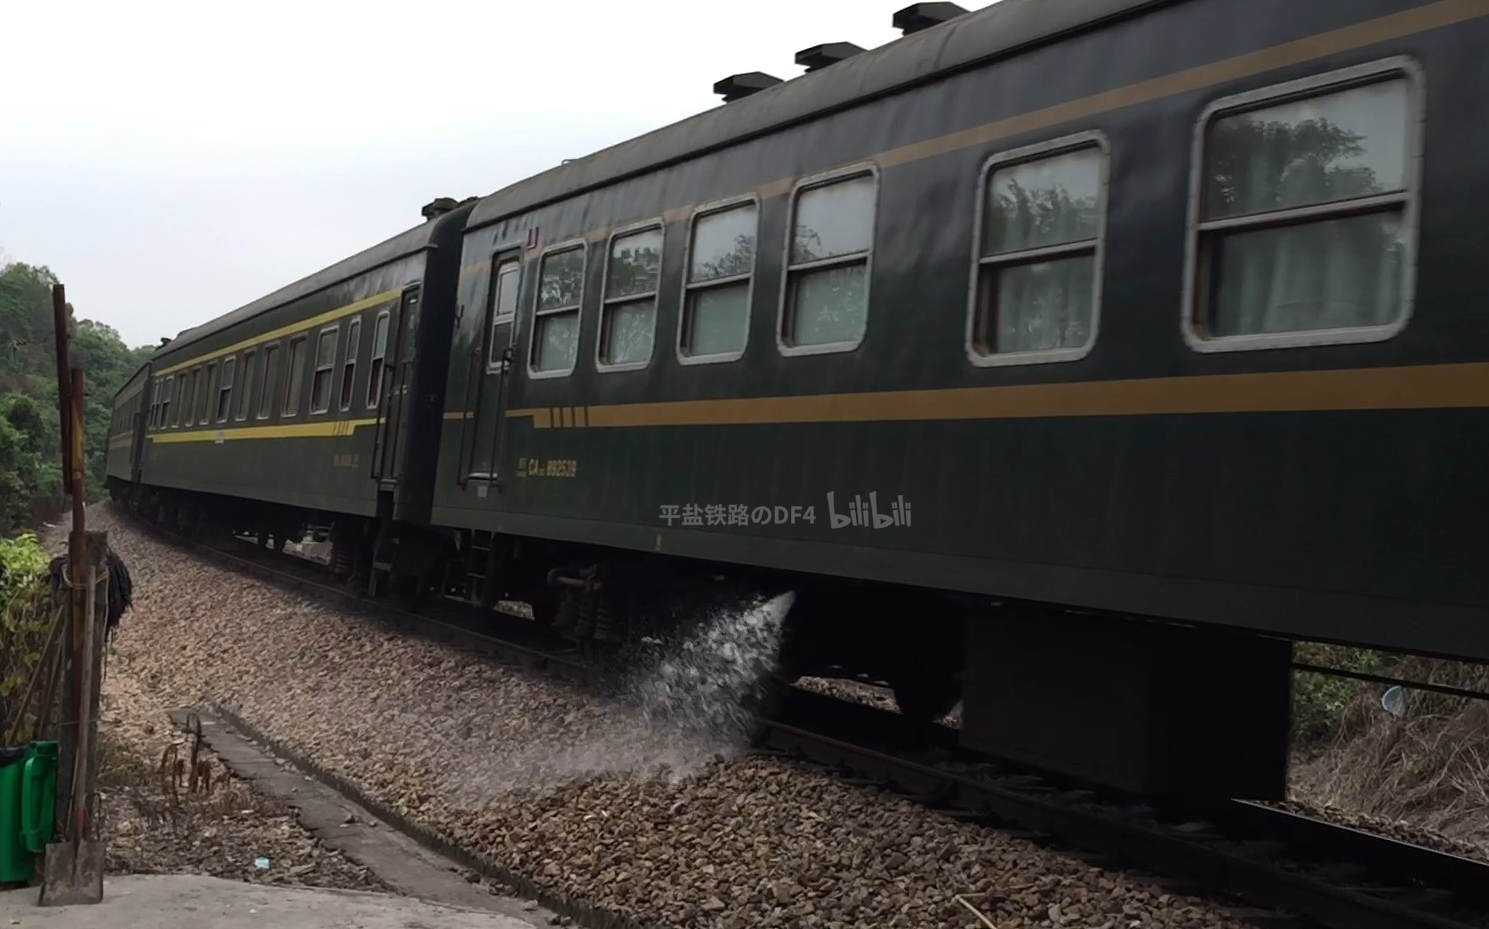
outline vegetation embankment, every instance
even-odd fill
[[[1480,854],[1489,854],[1489,702],[1405,687],[1383,700],[1389,685],[1302,672],[1295,677],[1293,795],[1299,801],[1407,823],[1477,847]],[[1489,667],[1467,663],[1396,655],[1363,649],[1307,644],[1298,648],[1298,661],[1489,694]]]

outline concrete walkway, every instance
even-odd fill
[[[87,906],[37,907],[38,887],[0,892],[0,928],[89,929],[96,927],[136,927],[140,929],[533,929],[536,923],[487,911],[444,906],[399,896],[349,891],[265,886],[208,877],[184,875],[132,875],[106,879],[103,903]]]

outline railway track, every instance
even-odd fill
[[[899,714],[796,689],[777,718],[766,723],[759,750],[829,768],[847,780],[898,792],[946,814],[1030,838],[1104,867],[1146,870],[1170,891],[1236,900],[1233,916],[1264,925],[1324,926],[1333,929],[1482,929],[1489,926],[1489,864],[1263,804],[1235,801],[1185,816],[1158,810],[995,760],[966,759],[955,748],[955,734],[941,726],[913,727]],[[418,614],[361,597],[328,580],[325,568],[307,559],[263,549],[241,540],[208,545],[132,518],[131,523],[161,541],[196,552],[234,570],[348,608],[413,633],[437,638],[585,686],[599,682],[598,670],[520,617],[436,602]],[[490,870],[493,864],[472,858],[471,867]],[[411,834],[422,841],[433,840],[416,828]],[[355,790],[337,778],[337,789]],[[495,877],[511,881],[498,867]]]

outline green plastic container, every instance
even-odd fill
[[[0,748],[0,883],[29,882],[34,874],[34,856],[43,853],[53,834],[57,769],[57,742],[39,740],[26,747]]]

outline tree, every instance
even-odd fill
[[[61,508],[61,448],[52,295],[58,277],[47,267],[13,263],[0,268],[0,494],[0,530],[11,532]],[[69,330],[69,363],[84,370],[87,384],[84,443],[87,459],[87,492],[95,499],[103,490],[113,395],[153,351],[153,347],[127,348],[113,327],[73,315]]]

